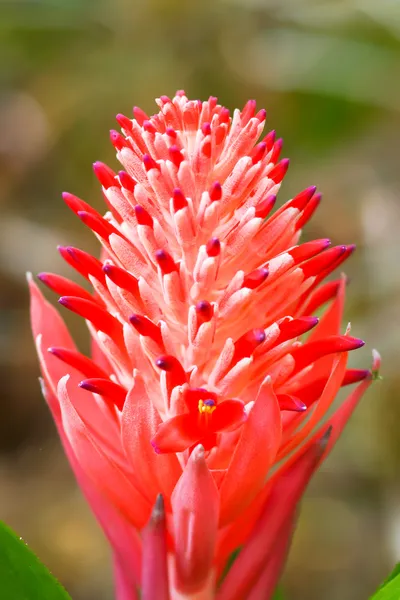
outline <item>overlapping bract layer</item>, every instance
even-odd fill
[[[58,313],[46,302],[32,280],[32,323],[44,379],[43,390],[52,411],[67,454],[79,482],[114,549],[118,599],[136,598],[136,588],[142,588],[142,599],[192,598],[231,600],[269,598],[280,572],[292,531],[295,507],[309,478],[333,444],[372,377],[370,371],[347,369],[347,353],[364,343],[341,330],[345,285],[344,277],[322,283],[353,251],[353,246],[332,247],[326,238],[299,245],[301,230],[319,204],[320,196],[312,186],[272,212],[289,161],[279,160],[282,144],[271,131],[260,142],[266,111],[257,111],[253,100],[231,116],[212,96],[207,102],[189,101],[181,91],[172,100],[164,96],[157,100],[161,112],[151,117],[135,107],[133,120],[118,114],[122,135],[112,130],[111,139],[124,170],[117,174],[101,162],[93,165],[109,209],[104,217],[78,197],[66,193],[63,200],[96,235],[102,246],[101,261],[74,247],[59,247],[61,256],[93,285],[93,294],[58,274],[42,273],[38,277],[61,296],[59,303],[86,319],[92,339],[92,358],[79,353]],[[335,414],[322,426],[325,416],[341,386],[361,382]],[[221,587],[217,586],[231,552],[244,547]],[[327,304],[320,321],[313,315]]]

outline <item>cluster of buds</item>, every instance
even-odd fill
[[[271,598],[290,544],[297,504],[314,471],[332,447],[379,366],[379,356],[375,353],[373,371],[347,368],[348,353],[364,343],[341,330],[346,278],[324,280],[352,254],[354,246],[332,246],[327,238],[299,244],[300,233],[322,200],[314,186],[306,189],[274,211],[275,199],[290,162],[280,158],[282,143],[273,130],[260,139],[267,114],[251,101],[232,115],[211,96],[207,101],[190,101],[181,90],[171,99],[165,95],[158,99],[159,112],[151,117],[135,106],[134,117],[116,116],[123,133],[111,131],[111,141],[124,168],[117,173],[101,162],[93,164],[109,211],[103,216],[75,195],[63,193],[64,202],[97,237],[102,248],[99,260],[76,247],[58,247],[62,258],[92,285],[93,292],[54,273],[41,273],[38,278],[60,296],[59,304],[86,319],[92,342],[90,358],[79,352],[58,312],[45,299],[30,278],[32,325],[42,371],[42,387],[76,478],[113,548],[117,600],[181,600],[255,600]],[[341,386],[358,384],[330,418],[326,416]]]

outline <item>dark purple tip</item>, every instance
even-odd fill
[[[203,403],[204,405],[212,407],[215,406],[215,401],[212,399],[207,399],[203,401]]]
[[[138,222],[139,225],[143,225],[151,227],[153,226],[153,220],[152,218],[145,208],[140,205],[135,205],[134,209],[136,218]]]
[[[210,135],[211,133],[211,124],[208,122],[204,122],[206,123],[203,123],[201,128],[204,135],[205,136]]]
[[[215,257],[219,255],[220,253],[221,246],[220,241],[218,238],[212,238],[207,242],[206,247],[206,251],[209,257]]]
[[[159,168],[157,163],[156,162],[150,155],[146,154],[144,154],[142,158],[144,166],[147,172],[154,168]]]
[[[156,129],[150,120],[145,120],[142,125],[143,129],[149,133],[154,134],[156,133]]]
[[[265,330],[263,329],[254,329],[253,332],[255,340],[260,344],[265,341],[266,337]]]
[[[166,130],[167,135],[172,138],[175,139],[177,138],[177,132],[171,127],[167,127]]]
[[[69,308],[70,307],[70,303],[68,298],[64,296],[63,296],[58,299],[58,303],[65,307]]]
[[[168,371],[172,369],[172,365],[171,362],[167,356],[163,356],[158,358],[155,363],[157,367],[161,369],[161,370]]]
[[[157,454],[161,454],[160,448],[157,445],[152,439],[151,442],[150,440],[151,445],[156,453]]]
[[[83,380],[78,385],[80,388],[84,389],[93,393],[98,393],[99,391],[99,390],[96,386],[85,380]]]
[[[222,197],[222,188],[221,184],[217,181],[211,185],[211,186],[209,190],[209,194],[211,201],[217,201],[221,199]]]

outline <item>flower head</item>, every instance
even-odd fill
[[[58,313],[46,302],[32,280],[32,323],[44,380],[43,389],[76,476],[114,550],[118,598],[134,598],[138,586],[144,599],[185,597],[196,592],[199,598],[236,599],[270,597],[284,560],[292,530],[295,508],[309,478],[335,442],[360,397],[372,379],[370,370],[347,369],[348,353],[364,344],[341,329],[346,279],[324,280],[352,254],[354,246],[332,246],[327,238],[299,244],[301,232],[322,199],[313,186],[306,189],[274,211],[277,193],[290,162],[279,158],[283,143],[271,132],[261,138],[267,114],[250,100],[241,111],[235,109],[233,116],[212,97],[205,101],[189,101],[182,90],[173,99],[163,96],[157,100],[160,112],[150,117],[135,106],[133,119],[117,115],[122,134],[112,130],[110,137],[124,170],[117,173],[99,161],[93,165],[109,210],[103,216],[78,197],[65,192],[64,201],[98,239],[102,247],[100,260],[75,247],[58,247],[62,258],[93,286],[92,294],[68,279],[47,272],[39,275],[40,280],[60,295],[59,304],[86,319],[93,344],[90,358],[78,351]],[[361,382],[341,407],[323,424],[325,416],[341,386]],[[239,546],[243,549],[218,591],[217,587],[230,554]],[[375,356],[373,370],[378,370],[379,356]]]

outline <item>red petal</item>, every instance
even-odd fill
[[[217,399],[217,395],[214,393],[209,391],[204,388],[186,388],[183,393],[184,399],[189,412],[197,414],[198,412],[198,404],[200,400],[213,399],[216,404]]]
[[[230,429],[236,425],[237,427],[246,420],[246,414],[244,410],[244,403],[239,400],[229,399],[218,404],[215,410],[212,414],[211,421],[211,429],[216,432]]]
[[[198,427],[197,418],[191,414],[185,414],[174,417],[163,423],[158,427],[157,432],[151,441],[152,446],[157,453],[182,452],[199,441],[205,433]]]

